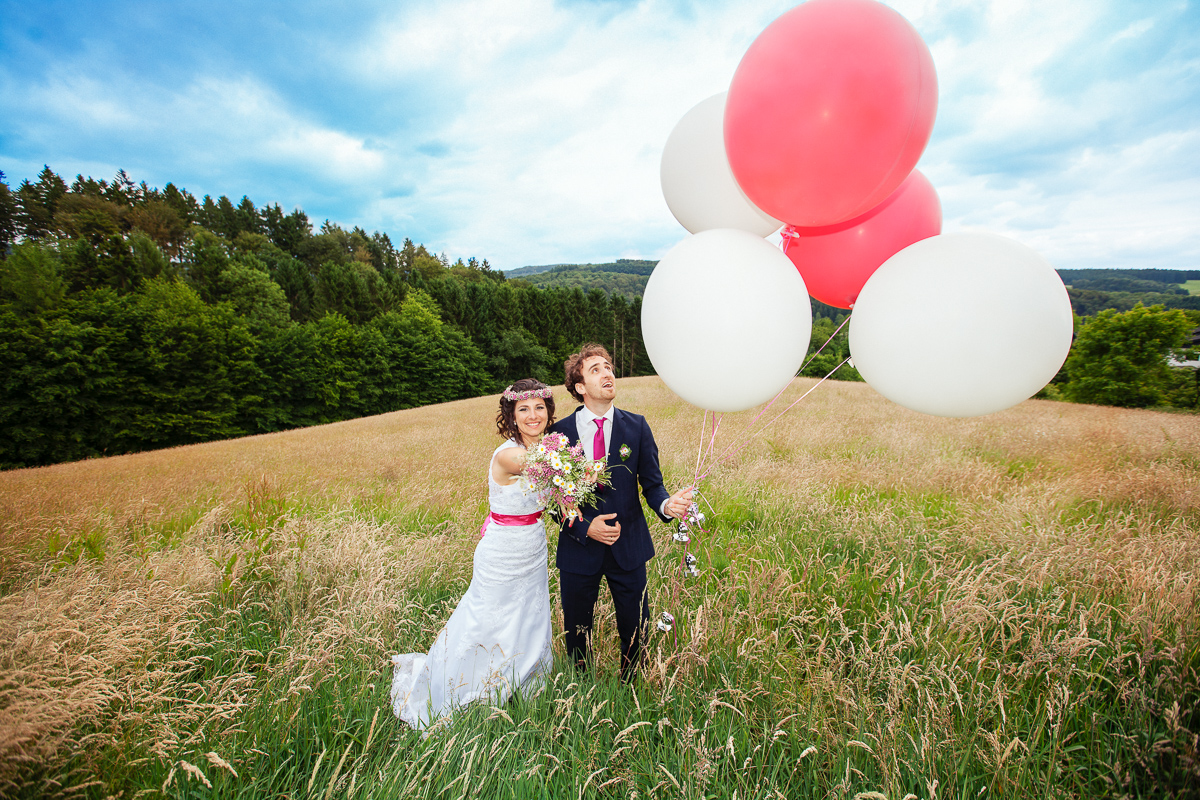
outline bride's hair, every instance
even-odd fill
[[[499,410],[496,417],[497,432],[503,439],[513,439],[519,443],[523,441],[515,420],[515,407],[519,401],[508,399],[502,394],[499,405]],[[538,390],[546,390],[547,395],[544,399],[547,412],[547,429],[555,420],[555,403],[547,385],[535,379],[529,378],[516,381],[505,393],[519,394],[523,392]]]

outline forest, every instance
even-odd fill
[[[406,238],[397,246],[387,234],[325,221],[317,229],[302,209],[194,195],[168,182],[161,190],[134,181],[122,170],[111,181],[79,176],[70,184],[48,167],[13,188],[0,176],[0,469],[34,466],[309,426],[497,392],[515,379],[529,376],[559,384],[563,358],[587,340],[608,346],[620,377],[655,373],[640,336],[641,294],[656,262],[626,259],[600,264],[562,264],[500,272],[484,258],[450,259]],[[1200,301],[1178,283],[1200,279],[1200,271],[1061,270],[1079,319],[1075,352],[1041,397],[1123,406],[1194,408],[1200,403],[1200,371],[1169,366],[1167,358],[1188,358],[1188,335],[1200,322]],[[845,311],[813,302],[812,354],[801,375],[824,377],[849,355]],[[849,364],[831,374],[837,380],[862,380]]]
[[[640,299],[569,288],[538,288],[492,269],[485,258],[450,261],[407,239],[396,247],[387,234],[325,222],[316,231],[304,211],[206,196],[201,200],[168,182],[162,190],[135,183],[122,171],[111,181],[79,177],[70,185],[48,167],[13,190],[0,174],[0,274],[0,468],[32,466],[300,427],[496,392],[517,378],[533,376],[552,384],[561,382],[561,361],[583,341],[596,340],[610,348],[619,376],[653,374],[640,335]]]

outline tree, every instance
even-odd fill
[[[15,243],[18,231],[18,208],[16,199],[5,181],[4,173],[0,170],[0,257],[7,255],[9,248]]]
[[[205,302],[214,302],[220,295],[219,276],[228,267],[229,259],[224,242],[217,236],[202,228],[195,228],[191,243],[184,255],[184,273],[191,285]]]
[[[269,276],[265,265],[252,256],[242,256],[230,264],[217,278],[220,300],[232,304],[239,316],[244,318],[252,331],[259,331],[264,328],[281,327],[290,322],[290,306],[282,288]]]
[[[173,266],[153,239],[145,233],[135,230],[128,238],[128,243],[132,252],[132,259],[139,282],[148,279],[161,276],[175,277]]]
[[[1182,346],[1193,325],[1180,310],[1167,311],[1161,304],[1147,308],[1139,303],[1129,311],[1121,313],[1111,310],[1101,312],[1081,325],[1065,366],[1068,378],[1062,392],[1067,399],[1075,402],[1130,407],[1147,407],[1161,404],[1174,382],[1167,359]]]
[[[188,231],[185,220],[171,203],[163,200],[153,199],[131,210],[126,217],[133,228],[141,231],[153,239],[159,248],[172,260],[178,259],[187,241]]]
[[[24,237],[36,239],[48,237],[54,231],[54,219],[59,202],[68,190],[66,183],[46,165],[35,184],[23,180],[16,194],[18,208],[17,217],[18,226]]]
[[[857,370],[848,364],[841,364],[850,355],[848,340],[848,328],[843,326],[839,332],[837,327],[844,322],[847,311],[834,309],[837,313],[831,317],[814,316],[812,326],[809,349],[805,360],[806,364],[800,372],[802,376],[822,378],[829,374],[831,379],[857,381],[863,380]],[[831,373],[836,367],[836,372]]]
[[[547,349],[539,345],[533,335],[523,328],[505,330],[499,340],[498,355],[489,362],[489,366],[495,365],[492,371],[504,386],[523,378],[534,378],[548,384],[554,383],[554,360]]]
[[[128,396],[137,403],[137,411],[114,439],[124,451],[168,446],[248,434],[248,421],[261,403],[262,372],[255,361],[256,340],[230,304],[208,305],[185,282],[160,279],[148,280],[142,290],[127,298],[131,347],[125,352],[130,371],[138,377]]]
[[[371,265],[357,261],[341,262],[331,260],[323,263],[317,272],[313,297],[313,316],[318,317],[326,313],[335,312],[345,316],[352,324],[363,324],[378,311],[380,297],[385,287],[379,274]]]
[[[65,283],[59,273],[58,259],[50,249],[32,241],[17,246],[9,257],[0,264],[0,297],[11,302],[15,310],[22,314],[34,315],[59,305],[65,294]]]
[[[185,190],[180,190],[172,183],[168,182],[160,194],[161,200],[171,207],[183,223],[185,228],[197,222],[200,214],[200,206],[195,197]]]
[[[127,402],[136,384],[117,362],[130,349],[122,325],[107,324],[121,311],[122,299],[109,289],[91,293],[68,314],[58,310],[33,316],[18,316],[0,305],[0,360],[5,366],[0,372],[0,469],[37,466],[111,453],[115,429],[130,419],[112,401]]]

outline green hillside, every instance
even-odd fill
[[[519,279],[542,288],[556,287],[570,289],[579,288],[585,292],[598,288],[609,295],[617,295],[630,299],[641,296],[644,291],[648,278],[657,262],[646,260],[618,259],[614,262],[595,264],[566,264],[522,267],[505,273],[509,279]]]

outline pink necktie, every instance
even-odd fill
[[[600,460],[606,456],[603,428],[605,421],[604,417],[594,420],[597,426],[597,430],[594,436],[593,443],[593,454],[594,460]]]

